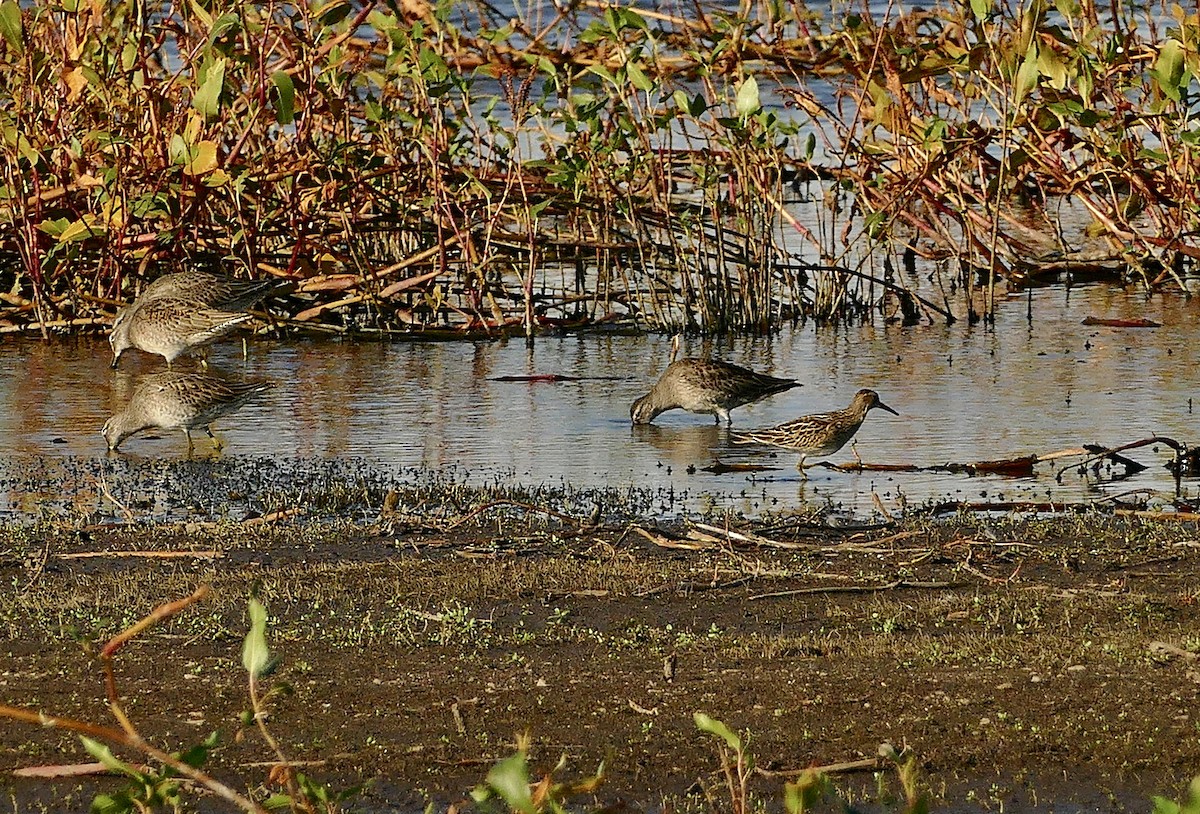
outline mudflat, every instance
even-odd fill
[[[603,762],[603,781],[572,805],[723,810],[730,805],[715,738],[696,729],[693,713],[704,712],[746,736],[756,763],[749,792],[772,808],[781,806],[783,783],[806,767],[867,761],[885,742],[916,757],[923,790],[959,809],[1069,802],[1112,810],[1148,810],[1153,793],[1177,797],[1200,768],[1200,537],[1193,521],[1095,512],[1040,518],[1008,514],[923,517],[839,528],[819,511],[749,520],[714,517],[659,521],[607,511],[580,512],[530,496],[457,494],[435,512],[413,494],[386,490],[339,503],[293,501],[288,511],[201,522],[166,521],[86,516],[15,522],[0,529],[0,563],[7,588],[0,597],[0,701],[46,714],[114,726],[96,653],[103,643],[159,606],[211,585],[207,598],[144,631],[116,652],[112,665],[124,710],[143,736],[166,751],[181,751],[220,732],[205,768],[233,787],[259,795],[272,786],[275,754],[243,714],[251,707],[241,653],[250,596],[266,605],[274,670],[263,678],[269,729],[286,757],[333,790],[373,781],[353,802],[360,810],[384,811],[455,805],[523,741],[535,780],[564,760],[556,779],[589,778]],[[74,732],[8,721],[0,729],[0,768],[17,811],[86,811],[93,793],[120,787],[117,778],[17,779],[15,768],[91,761]],[[869,771],[831,775],[842,801],[879,802],[880,786]],[[218,803],[194,792],[184,807],[216,811]],[[115,749],[125,760],[145,760],[133,750]]]

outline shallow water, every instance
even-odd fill
[[[1080,458],[1041,463],[1032,479],[922,472],[838,472],[818,467],[801,480],[793,452],[731,445],[727,431],[708,418],[676,411],[664,414],[650,427],[630,427],[628,405],[645,392],[670,355],[670,340],[660,336],[588,335],[539,338],[531,351],[522,341],[354,343],[250,339],[245,359],[238,341],[215,347],[209,360],[224,376],[271,379],[278,387],[215,428],[227,446],[221,455],[356,459],[392,469],[422,465],[479,483],[545,483],[671,490],[692,507],[714,504],[749,513],[815,502],[870,515],[876,498],[889,511],[940,500],[1089,500],[1139,489],[1173,495],[1168,449],[1132,451],[1150,469],[1124,481],[1106,482],[1070,470],[1057,483],[1055,472]],[[765,426],[845,405],[859,387],[873,387],[901,416],[873,411],[857,436],[857,449],[866,463],[935,465],[1043,454],[1086,443],[1114,446],[1159,433],[1187,443],[1195,440],[1194,375],[1200,356],[1193,302],[1094,286],[1044,289],[1030,293],[1035,320],[1027,322],[1025,294],[1000,305],[995,332],[968,326],[801,327],[774,337],[685,342],[687,354],[710,354],[767,372],[801,378],[804,387],[734,411],[734,428]],[[138,375],[162,369],[161,359],[131,352],[113,373],[103,338],[48,342],[6,340],[0,346],[0,440],[16,468],[39,457],[95,459],[106,455],[99,428],[126,399]],[[131,437],[121,448],[126,460],[183,459],[188,453],[181,432]],[[1085,315],[1108,318],[1148,317],[1164,324],[1158,329],[1119,329],[1081,325]],[[718,460],[726,464],[763,464],[769,471],[715,474],[702,470]],[[496,381],[498,377],[564,373],[582,380],[558,382]],[[195,456],[212,456],[209,442],[200,436]],[[1196,496],[1199,484],[1184,478],[1183,494]],[[849,446],[832,460],[852,461]]]

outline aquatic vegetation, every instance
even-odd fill
[[[276,691],[262,692],[259,681],[275,664],[267,643],[267,611],[255,598],[249,604],[250,628],[243,642],[243,665],[248,674],[251,709],[242,715],[244,727],[254,726],[278,761],[271,765],[269,784],[284,788],[260,801],[241,793],[202,769],[220,737],[216,731],[182,753],[169,754],[143,738],[124,707],[114,668],[116,654],[125,645],[155,625],[185,611],[207,597],[211,589],[204,584],[187,597],[160,605],[150,614],[111,638],[98,654],[103,667],[109,708],[118,726],[55,717],[42,711],[0,705],[0,717],[46,727],[55,727],[79,734],[85,748],[104,768],[131,781],[122,791],[99,793],[93,800],[92,811],[102,814],[122,814],[162,810],[178,810],[185,790],[194,794],[199,789],[251,814],[280,810],[306,814],[333,814],[341,810],[341,803],[361,792],[361,787],[335,792],[297,771],[268,727],[267,703]],[[153,761],[154,765],[136,766],[121,759],[111,750],[114,745]],[[185,789],[185,780],[195,785]]]
[[[866,11],[820,17],[801,5],[746,3],[739,10],[653,11],[579,3],[555,12],[537,5],[515,16],[441,0],[387,6],[186,4],[146,16],[134,0],[59,6],[0,2],[0,74],[11,100],[0,112],[0,208],[4,331],[96,330],[150,278],[187,264],[298,282],[270,322],[274,329],[361,335],[526,333],[624,322],[651,329],[764,330],[798,319],[884,316],[911,322],[987,316],[998,281],[1019,284],[1051,274],[1130,276],[1149,286],[1178,285],[1199,252],[1193,98],[1199,69],[1196,13],[1127,9],[1116,34],[1093,5],[972,2],[876,17]],[[1059,212],[1084,212],[1092,224],[1083,235],[1066,233]],[[917,255],[943,263],[931,289],[917,278]]]
[[[1152,814],[1195,814],[1200,811],[1200,775],[1191,781],[1187,790],[1187,796],[1181,804],[1164,797],[1158,796],[1153,797],[1154,806]]]
[[[528,761],[528,755],[531,739],[527,733],[517,737],[518,749],[514,754],[497,762],[488,773],[484,782],[471,791],[472,800],[484,811],[497,810],[496,802],[501,802],[514,814],[563,814],[577,809],[571,805],[576,798],[593,794],[601,785],[605,776],[605,768],[602,762],[594,774],[574,781],[559,781],[553,777],[567,766],[567,755],[562,755],[555,767],[536,782],[532,782]]]

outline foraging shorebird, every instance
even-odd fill
[[[771,428],[748,431],[734,434],[732,440],[738,444],[758,443],[782,447],[800,452],[797,469],[806,476],[804,464],[808,456],[822,457],[834,454],[846,444],[857,432],[871,408],[879,408],[899,416],[896,411],[882,402],[875,390],[863,389],[858,391],[847,408],[826,413],[804,416]]]
[[[239,325],[252,319],[251,315],[208,307],[194,301],[164,296],[156,296],[147,301],[137,300],[118,315],[108,338],[113,352],[112,368],[116,368],[123,353],[131,347],[163,356],[169,369],[175,358],[203,347],[230,332]]]
[[[678,408],[691,412],[713,414],[718,422],[731,423],[729,410],[802,385],[793,379],[778,378],[756,372],[733,364],[711,359],[686,358],[671,362],[647,395],[636,400],[631,406],[630,413],[633,424],[647,424],[663,412]]]
[[[117,313],[109,338],[114,353],[113,368],[117,367],[122,353],[132,347],[164,356],[169,369],[174,358],[210,343],[251,318],[242,312],[268,296],[287,293],[295,287],[293,282],[270,280],[249,281],[203,271],[193,270],[162,275],[145,287],[135,301]]]
[[[168,371],[143,377],[136,386],[125,409],[110,418],[101,430],[110,450],[115,451],[126,438],[144,429],[182,429],[188,440],[189,453],[193,448],[192,430],[200,428],[212,439],[216,448],[221,450],[222,444],[213,434],[209,426],[211,422],[236,410],[252,398],[273,386],[267,382],[231,382],[209,374]]]
[[[158,298],[166,298],[188,300],[213,308],[226,311],[243,311],[269,296],[287,293],[296,286],[291,281],[263,280],[244,280],[210,272],[190,270],[162,275],[143,288],[133,306]]]

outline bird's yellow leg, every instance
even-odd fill
[[[210,426],[205,426],[205,431],[208,436],[213,442],[214,448],[219,451],[223,449],[224,445],[212,432]]]

